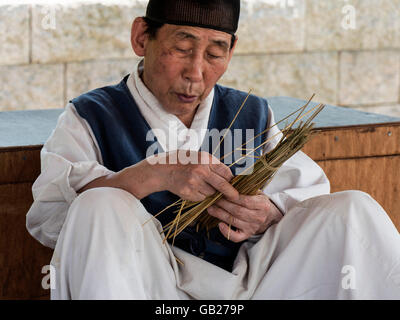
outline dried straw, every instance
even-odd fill
[[[314,124],[311,122],[326,105],[320,104],[305,113],[304,112],[314,96],[314,94],[306,104],[275,124],[276,125],[297,113],[297,117],[288,125],[282,130],[282,136],[276,146],[269,152],[260,156],[255,156],[254,153],[278,135],[279,133],[267,139],[257,147],[251,150],[235,162],[230,165],[231,166],[243,159],[247,157],[253,157],[258,159],[253,166],[249,167],[240,175],[234,177],[231,181],[232,186],[236,188],[240,194],[249,195],[255,195],[259,190],[267,185],[272,179],[282,164],[303,147],[310,138],[313,133],[312,129]],[[207,214],[207,209],[223,197],[223,193],[218,192],[200,202],[192,202],[181,199],[168,206],[151,218],[155,218],[160,214],[169,208],[180,205],[180,207],[174,220],[164,226],[163,231],[165,234],[164,242],[168,239],[172,239],[174,244],[175,237],[189,225],[196,225],[197,230],[205,228],[207,231],[217,226],[220,221],[218,219]],[[242,150],[244,145],[273,128],[269,127],[258,135],[231,152],[239,149]],[[248,98],[250,91],[235,116],[228,129],[231,127]],[[301,121],[305,116],[309,116],[305,122]],[[252,170],[252,174],[245,174],[247,170]],[[225,136],[223,136],[218,146],[221,144]],[[298,127],[294,127],[295,123],[299,123]],[[221,160],[231,153],[225,155],[219,160]]]

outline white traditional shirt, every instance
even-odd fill
[[[93,180],[111,173],[103,164],[101,153],[95,137],[87,121],[80,117],[72,103],[68,103],[64,111],[59,117],[56,127],[53,131],[41,150],[41,173],[32,187],[34,201],[27,215],[27,228],[31,235],[46,246],[54,248],[68,211],[71,204],[77,196],[77,191]],[[311,159],[300,151],[282,165],[271,182],[263,190],[271,199],[283,214],[300,201],[319,195],[330,193],[330,184],[322,169]],[[140,63],[128,78],[127,85],[140,111],[152,129],[158,129],[165,133],[166,140],[155,132],[156,136],[165,152],[173,150],[175,146],[170,145],[169,141],[173,140],[167,134],[174,134],[178,137],[187,137],[189,129],[175,116],[166,112],[154,96],[146,87],[139,76]],[[213,90],[206,99],[200,104],[190,128],[203,137],[206,131],[214,93]],[[196,142],[191,139],[181,139],[177,147],[181,149],[189,149],[196,150],[200,148],[201,141]],[[269,129],[267,139],[279,133],[279,129],[275,126],[273,111],[269,107],[268,122]],[[279,134],[264,147],[264,152],[270,151],[279,140]],[[168,130],[171,124],[175,130]]]

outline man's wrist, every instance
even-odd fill
[[[122,170],[118,173],[119,187],[129,192],[133,195],[140,200],[150,194],[155,192],[162,191],[163,187],[162,180],[159,174],[159,165],[155,164],[151,164],[144,160],[133,166],[126,168]]]
[[[284,215],[283,214],[275,204],[269,199],[270,202],[269,217],[270,218],[265,227],[260,229],[256,234],[254,234],[255,237],[260,236],[260,237],[273,225],[277,223],[282,219]]]

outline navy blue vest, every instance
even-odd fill
[[[152,141],[146,141],[146,137],[151,128],[140,112],[126,84],[127,75],[119,84],[96,89],[80,96],[71,101],[81,117],[87,120],[96,138],[102,155],[104,166],[111,170],[116,172],[141,161],[146,158],[146,152],[150,146],[157,142],[156,138]],[[198,232],[193,228],[188,227],[175,238],[175,245],[193,254],[230,271],[234,260],[241,244],[228,241],[216,227],[207,234],[203,229]],[[208,124],[208,129],[216,129],[220,131],[227,128],[234,118],[247,94],[243,92],[217,85],[214,91],[214,98]],[[267,100],[251,95],[231,128],[232,132],[236,129],[254,129],[255,136],[267,128],[268,108]],[[154,193],[140,200],[147,211],[154,215],[180,198],[168,191]],[[163,225],[171,221],[175,216],[176,207],[161,214],[158,218]],[[217,158],[225,154],[225,150],[233,150],[233,145],[226,148],[225,144],[234,142],[226,137],[215,154]],[[211,141],[213,135],[206,135],[201,150],[213,153]],[[259,146],[264,140],[265,134],[254,140],[254,146]],[[241,165],[236,164],[230,168],[234,172]],[[244,133],[241,138],[244,144],[248,138]],[[157,152],[162,152],[162,148],[158,145]],[[249,166],[248,161],[244,165]],[[238,159],[233,157],[233,161]]]

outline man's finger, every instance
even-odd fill
[[[218,224],[219,228],[219,229],[224,236],[228,239],[234,242],[240,242],[245,240],[249,238],[249,236],[239,229],[238,230],[234,230],[228,227],[230,226],[223,222],[222,222]]]
[[[235,217],[228,212],[221,208],[217,206],[213,205],[207,209],[208,213],[212,216],[228,224],[240,229],[245,229],[248,225],[243,221]]]
[[[222,208],[226,211],[230,213],[234,216],[239,219],[253,224],[256,217],[254,210],[250,210],[247,208],[243,206],[236,204],[236,202],[227,200],[227,199],[222,198],[216,202],[216,205]]]
[[[200,192],[199,192],[195,191],[197,192],[192,192],[189,196],[185,196],[183,195],[180,197],[184,200],[192,201],[194,202],[198,202],[202,201],[206,199],[206,195],[205,195]]]
[[[225,179],[218,175],[214,173],[210,174],[206,181],[213,187],[220,192],[225,195],[228,199],[237,200],[239,197],[239,192],[228,182]]]
[[[239,198],[233,202],[239,205],[247,208],[251,210],[256,210],[265,209],[268,205],[270,202],[269,198],[265,194],[261,192],[261,194],[253,195],[246,195],[240,194]]]
[[[217,163],[219,164],[214,164],[210,165],[211,170],[217,174],[225,179],[225,180],[230,181],[233,177],[233,175],[230,169],[226,165],[222,163]]]
[[[216,193],[216,190],[210,185],[203,181],[202,180],[198,188],[200,189],[198,191],[203,194],[207,197],[212,195]]]

